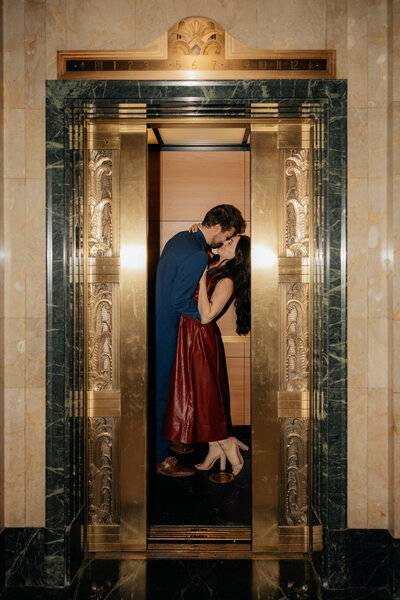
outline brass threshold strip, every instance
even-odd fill
[[[149,531],[148,540],[149,544],[156,543],[166,543],[170,544],[174,542],[186,542],[186,548],[188,543],[196,542],[201,543],[212,541],[217,542],[221,541],[225,542],[228,541],[236,543],[251,542],[251,527],[200,527],[194,526],[192,527],[178,526],[173,527],[169,526],[152,526]]]

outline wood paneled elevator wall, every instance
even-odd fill
[[[250,235],[250,153],[246,151],[206,150],[197,151],[185,150],[149,152],[149,279],[152,277],[158,257],[168,239],[178,232],[189,228],[192,223],[201,222],[206,212],[214,206],[223,203],[233,204],[240,210],[246,222],[246,233]],[[236,335],[236,322],[234,306],[232,304],[218,322],[224,342],[229,380],[232,425],[250,425],[250,339]]]

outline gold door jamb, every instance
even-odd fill
[[[138,124],[129,126],[129,131],[121,131],[120,199],[121,263],[121,336],[120,357],[121,385],[121,451],[120,455],[121,471],[121,514],[120,537],[121,550],[141,551],[146,548],[147,538],[147,267],[147,128],[145,124]]]
[[[278,236],[277,225],[278,162],[277,147],[277,124],[273,123],[260,124],[251,125],[251,228],[252,248],[251,309],[252,313],[251,344],[251,374],[252,478],[252,547],[255,552],[277,551],[278,537],[279,438],[277,424],[278,356],[277,350],[278,334],[277,310],[278,306],[277,298],[278,288],[277,255]]]
[[[88,552],[110,550],[145,551],[147,542],[147,287],[146,253],[147,233],[147,127],[145,123],[134,121],[91,121],[86,122],[85,213],[85,321],[87,430],[86,438],[88,477],[90,511],[87,535]]]

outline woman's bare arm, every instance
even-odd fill
[[[206,285],[207,269],[206,269],[203,274],[199,284],[199,290],[198,307],[202,324],[207,324],[214,320],[221,312],[231,297],[234,289],[233,281],[229,278],[222,279],[217,283],[210,300],[208,300],[207,289]]]

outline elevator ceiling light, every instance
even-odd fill
[[[158,130],[164,144],[178,146],[201,146],[236,145],[242,144],[245,135],[246,129],[241,127],[208,127],[198,127],[194,128],[186,127],[182,128],[176,127],[164,127],[160,126]],[[149,144],[153,144],[158,143],[153,130],[149,130]]]

